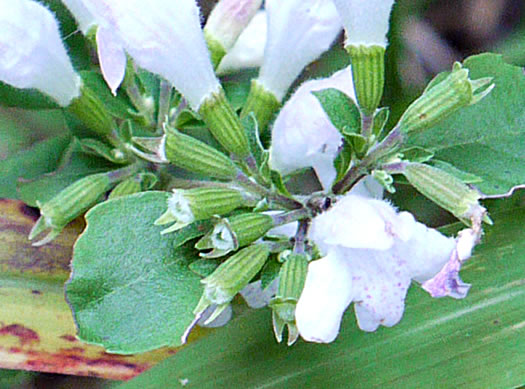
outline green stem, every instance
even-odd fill
[[[279,194],[274,192],[267,188],[259,184],[247,176],[243,172],[239,172],[236,178],[238,183],[243,187],[248,190],[263,197],[267,198],[271,203],[275,203],[288,209],[299,209],[304,208],[303,204],[293,199]]]
[[[159,105],[157,119],[157,128],[162,130],[163,124],[167,122],[170,108],[172,87],[170,83],[162,79],[160,86],[159,101]]]
[[[344,177],[333,186],[332,191],[336,194],[343,194],[353,187],[358,181],[380,162],[381,159],[394,151],[403,143],[404,139],[399,127],[396,126],[382,142],[371,148],[365,158],[359,161],[351,167]]]

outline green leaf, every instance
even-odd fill
[[[423,163],[428,161],[432,159],[434,155],[434,153],[426,149],[417,146],[415,147],[410,147],[406,149],[402,150],[403,159],[408,161],[415,162]]]
[[[131,354],[146,351],[165,346],[177,346],[182,344],[181,339],[194,318],[193,311],[198,302],[202,292],[200,277],[188,268],[188,257],[194,250],[176,249],[173,244],[173,234],[161,235],[162,226],[154,226],[154,221],[164,212],[168,196],[168,192],[145,192],[101,203],[86,214],[87,227],[75,245],[72,266],[72,274],[66,286],[66,296],[72,309],[77,326],[79,338],[86,342],[104,346],[108,351],[121,354]]]
[[[17,190],[17,182],[20,177],[27,179],[32,179],[56,169],[63,153],[71,139],[69,135],[65,135],[51,138],[38,143],[29,149],[21,151],[5,159],[0,161],[0,198],[10,198],[15,199],[19,197]]]
[[[334,165],[337,173],[335,181],[336,182],[342,179],[346,173],[349,167],[352,157],[352,146],[348,142],[344,142],[343,146],[339,152],[334,160]]]
[[[330,88],[318,91],[311,92],[319,101],[323,109],[328,116],[331,122],[339,131],[342,135],[355,134],[360,133],[361,123],[360,112],[353,99],[348,96],[339,90],[334,88]]]
[[[463,64],[470,70],[470,78],[474,80],[483,77],[494,77],[495,89],[479,103],[461,110],[437,126],[410,138],[409,143],[435,152],[435,158],[453,165],[460,170],[480,177],[484,181],[476,185],[486,194],[493,195],[506,193],[514,187],[525,183],[525,112],[524,108],[525,96],[525,76],[522,68],[506,64],[499,55],[483,54],[468,58]]]
[[[510,388],[522,385],[525,374],[525,230],[525,208],[495,216],[495,225],[488,230],[481,245],[462,271],[462,279],[473,284],[468,297],[463,300],[433,299],[416,285],[411,288],[407,297],[405,314],[400,323],[392,328],[382,327],[372,334],[357,329],[353,309],[347,310],[338,339],[329,345],[300,342],[289,348],[274,341],[271,326],[271,312],[267,309],[252,311],[186,348],[136,379],[118,386],[123,389],[182,387],[184,383],[194,388],[373,388],[428,388],[432,387],[455,388]]]
[[[261,289],[266,289],[272,282],[274,280],[278,277],[281,267],[281,263],[277,260],[276,255],[272,255],[266,263],[262,269],[260,278],[261,282]]]
[[[438,160],[432,160],[430,163],[431,165],[444,171],[458,178],[463,182],[469,184],[474,184],[478,183],[483,182],[483,179],[473,174],[468,173],[461,170],[446,162]]]
[[[77,145],[71,145],[68,151],[65,152],[65,158],[63,158],[57,170],[51,173],[45,174],[31,180],[19,181],[17,187],[20,199],[30,206],[36,206],[37,200],[43,203],[51,199],[63,189],[78,180],[88,175],[112,170],[120,167],[123,165],[115,165],[104,159],[95,157],[78,151]]]

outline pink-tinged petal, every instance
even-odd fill
[[[450,259],[436,276],[423,283],[422,287],[435,298],[449,296],[458,299],[462,299],[467,295],[471,285],[463,282],[459,276],[459,272],[461,268],[462,263],[470,257],[473,249],[479,240],[480,233],[472,229],[466,229],[459,232],[456,242],[456,246],[451,255]]]
[[[345,260],[334,254],[330,254],[319,260],[314,261],[309,264],[307,276],[302,294],[297,304],[295,314],[297,326],[300,334],[305,340],[322,343],[330,343],[337,337],[342,316],[346,309],[353,299],[354,295],[354,289],[352,283],[352,275]]]
[[[126,54],[120,42],[115,34],[109,28],[99,27],[96,36],[98,51],[98,57],[103,76],[113,95],[115,95],[118,88],[124,79],[126,68]]]

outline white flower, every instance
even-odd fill
[[[387,202],[365,198],[348,193],[330,209],[313,220],[310,237],[326,256],[310,263],[305,286],[296,309],[296,322],[301,335],[305,340],[328,343],[334,340],[338,333],[342,314],[353,301],[359,327],[366,331],[375,331],[379,325],[392,326],[398,323],[404,311],[404,300],[411,281],[425,282],[435,276],[447,262],[455,250],[456,241],[415,221],[412,215],[406,212],[397,213]]]
[[[85,5],[95,16],[100,27],[111,29],[118,38],[121,44],[138,65],[147,70],[160,75],[170,82],[183,94],[194,109],[198,109],[202,101],[220,89],[220,85],[214,73],[209,54],[200,25],[200,17],[199,10],[194,0],[179,0],[175,1],[153,0],[147,2],[139,0],[114,1],[110,2],[102,0],[84,0]],[[118,43],[112,46],[117,47]]]
[[[35,88],[50,96],[62,106],[67,106],[72,100],[80,95],[81,79],[74,69],[63,45],[56,20],[49,10],[37,2],[26,0],[0,0],[0,61],[0,80],[17,88]]]
[[[69,10],[72,13],[76,20],[80,29],[84,35],[88,32],[90,28],[96,24],[94,15],[87,9],[82,0],[61,0]]]
[[[346,33],[347,38],[345,44],[356,46],[362,45],[367,46],[377,45],[386,48],[388,43],[386,37],[389,27],[389,20],[391,11],[394,4],[394,0],[333,0],[342,20]]]
[[[325,189],[329,189],[336,176],[336,172],[333,162],[342,144],[342,136],[337,129],[333,126],[318,100],[311,92],[329,88],[336,88],[355,100],[351,68],[348,67],[335,73],[330,78],[308,81],[302,84],[282,108],[274,123],[272,131],[272,142],[270,152],[270,166],[285,175],[295,170],[307,167],[313,167],[320,181]]]
[[[265,11],[259,11],[241,34],[232,48],[222,59],[216,73],[220,75],[246,68],[255,68],[261,66],[264,56],[264,49],[266,41],[267,31],[267,20]]]
[[[265,89],[274,94],[277,100],[281,101],[292,83],[297,77],[305,66],[317,58],[328,49],[341,29],[341,21],[331,0],[266,0],[265,5],[268,17],[268,34],[263,63],[260,70],[258,81]]]
[[[261,6],[262,0],[220,0],[209,15],[204,30],[204,32],[220,43],[225,51],[227,52],[232,48],[239,37]]]

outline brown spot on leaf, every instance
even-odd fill
[[[19,338],[21,345],[24,345],[33,342],[39,342],[40,339],[37,333],[31,329],[23,326],[19,324],[12,324],[10,325],[4,326],[0,328],[0,336],[5,335],[9,335],[14,336]]]
[[[34,208],[27,205],[23,203],[20,203],[18,207],[21,213],[29,218],[34,221],[35,221],[40,217],[40,213],[38,209],[39,208]]]
[[[76,340],[75,336],[68,334],[60,336],[60,338],[69,342],[77,342],[77,338]]]

